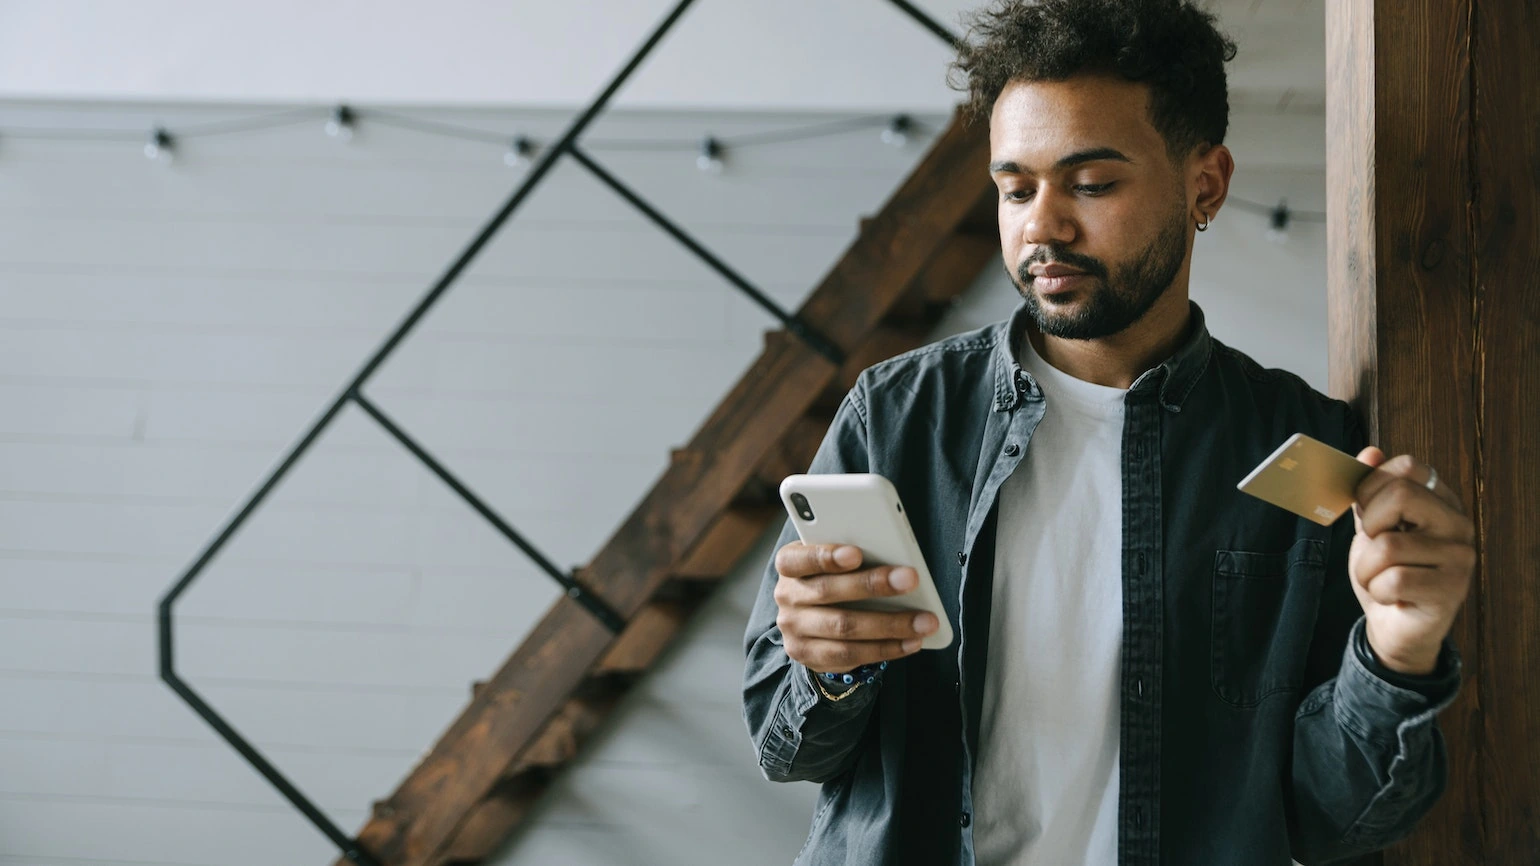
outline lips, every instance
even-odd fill
[[[1070,290],[1089,277],[1086,273],[1066,269],[1058,271],[1058,275],[1052,275],[1046,271],[1039,275],[1034,277],[1033,288],[1045,295],[1051,295]]]

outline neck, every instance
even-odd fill
[[[1071,340],[1045,335],[1029,320],[1025,332],[1040,357],[1058,370],[1087,382],[1127,390],[1140,375],[1173,355],[1181,345],[1186,335],[1191,316],[1185,287],[1173,285],[1142,318],[1120,333],[1095,340]]]

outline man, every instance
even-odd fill
[[[1179,0],[1007,0],[980,14],[955,66],[989,127],[1004,263],[1023,300],[1010,320],[928,346],[866,369],[842,403],[809,471],[881,473],[895,483],[959,638],[947,651],[917,651],[920,637],[938,628],[931,614],[860,612],[836,604],[913,588],[912,568],[865,568],[851,546],[801,546],[788,522],[747,627],[745,714],[766,777],[824,783],[799,864],[1203,864],[1323,863],[1378,849],[1407,834],[1445,788],[1446,754],[1434,717],[1456,694],[1460,661],[1445,639],[1474,569],[1473,531],[1456,495],[1423,462],[1370,448],[1350,407],[1213,339],[1188,292],[1192,240],[1222,209],[1234,163],[1223,143],[1228,111],[1224,64],[1235,52],[1209,15]],[[1237,492],[1235,483],[1293,432],[1305,432],[1378,467],[1358,489],[1354,518],[1325,528]]]

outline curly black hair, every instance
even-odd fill
[[[1217,29],[1215,17],[1187,0],[998,0],[977,12],[947,76],[954,89],[967,91],[969,115],[987,119],[1004,86],[1013,81],[1061,81],[1078,74],[1108,74],[1149,85],[1151,123],[1164,138],[1172,160],[1184,158],[1199,144],[1221,145],[1227,131],[1229,110],[1225,63],[1235,57],[1236,45]]]

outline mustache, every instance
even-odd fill
[[[1020,263],[1016,270],[1017,277],[1022,285],[1029,285],[1035,278],[1028,270],[1032,264],[1060,264],[1079,270],[1105,281],[1108,276],[1106,268],[1099,260],[1067,251],[1053,250],[1046,248],[1040,248],[1033,255]]]

